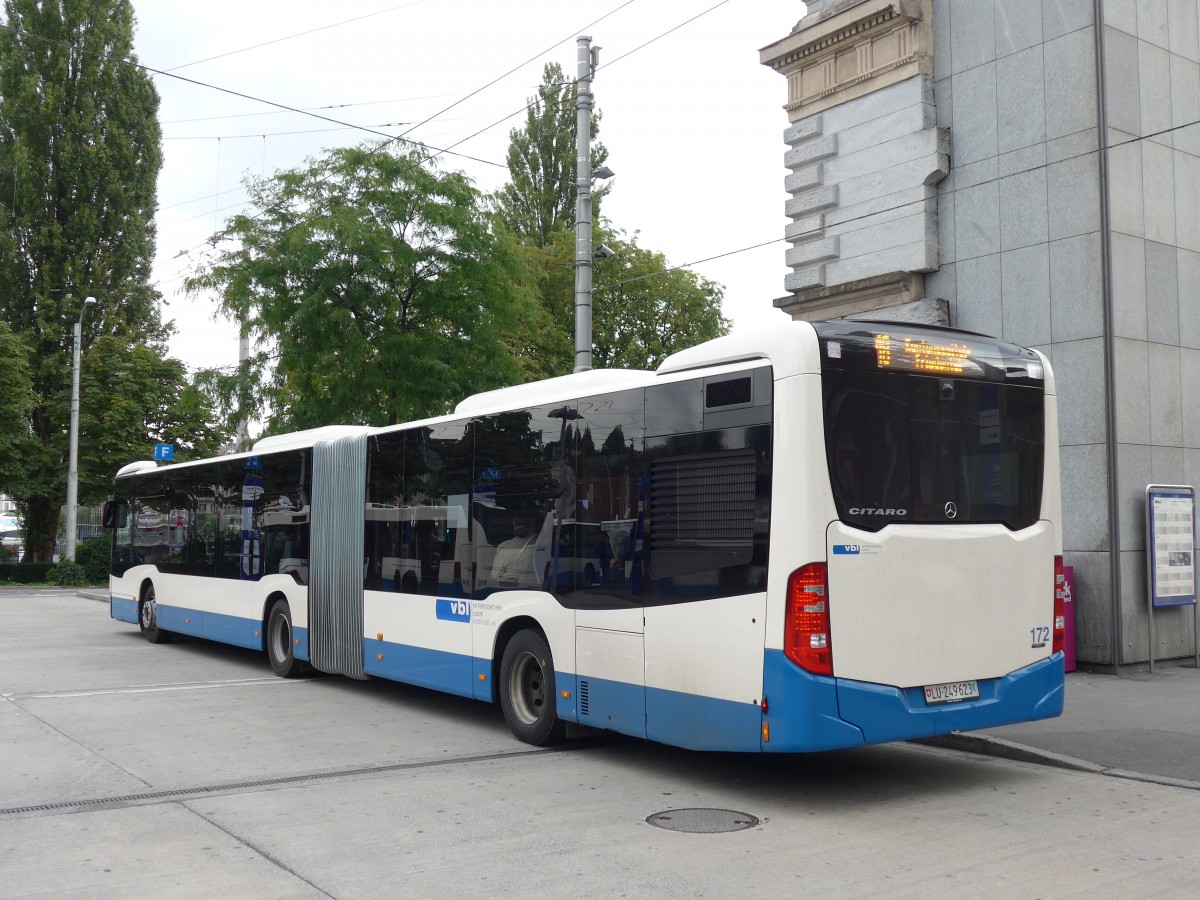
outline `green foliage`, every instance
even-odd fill
[[[60,562],[48,572],[46,579],[48,583],[60,586],[83,586],[89,583],[85,569],[75,561],[65,559]]]
[[[17,494],[26,473],[26,461],[36,448],[36,442],[30,428],[30,417],[35,405],[28,346],[22,337],[13,333],[5,321],[0,321],[0,491],[12,494]]]
[[[98,503],[111,493],[113,476],[119,468],[134,459],[146,459],[155,443],[172,443],[175,448],[175,461],[180,462],[215,455],[222,443],[232,435],[232,428],[212,425],[212,405],[198,387],[188,382],[185,365],[179,360],[166,357],[164,346],[138,342],[130,343],[108,335],[97,338],[81,368],[80,434],[100,437],[79,443],[80,501],[85,504]]]
[[[75,561],[84,572],[87,584],[107,584],[111,567],[111,553],[112,543],[110,534],[77,544]]]
[[[256,345],[267,346],[239,374],[206,373],[202,386],[231,412],[239,408],[269,414],[268,431],[290,430],[339,422],[381,425],[442,413],[469,393],[512,383],[520,374],[509,347],[519,327],[530,328],[537,311],[523,257],[513,242],[490,228],[480,195],[461,173],[443,173],[420,153],[344,148],[268,180],[249,180],[248,189],[259,213],[232,218],[226,234],[237,242],[186,282],[189,293],[219,291],[222,310],[254,335]]]
[[[507,159],[511,181],[493,196],[493,206],[504,227],[524,244],[524,252],[535,275],[542,315],[525,319],[524,330],[512,346],[525,379],[535,379],[571,373],[574,365],[575,319],[576,89],[557,64],[547,64],[537,96],[531,99],[524,128],[511,130]],[[593,260],[593,367],[654,368],[670,353],[729,332],[730,324],[719,311],[724,290],[718,284],[681,269],[672,269],[662,255],[638,246],[637,239],[612,228],[599,216],[599,201],[609,191],[609,185],[593,190],[594,244],[604,243],[616,252],[614,258]],[[602,144],[591,143],[592,168],[603,165],[609,154]],[[600,113],[593,113],[591,135],[594,140],[599,128]]]
[[[545,66],[537,97],[531,97],[524,128],[510,130],[510,144],[506,159],[511,179],[493,198],[496,210],[508,228],[539,247],[547,245],[558,231],[574,227],[577,192],[577,155],[576,84],[568,83],[560,64],[550,63]],[[591,120],[590,159],[594,170],[607,161],[607,148],[594,140],[599,131],[600,113],[594,110]],[[598,217],[600,202],[610,188],[606,186],[592,191],[593,217]]]
[[[0,566],[0,583],[17,584],[45,584],[48,574],[56,567],[51,563],[33,563],[23,562],[13,565]]]
[[[663,255],[639,246],[636,235],[630,237],[604,226],[596,230],[595,239],[614,250],[613,257],[593,260],[593,367],[655,369],[669,354],[728,333],[731,323],[721,314],[722,286],[683,268],[672,269]],[[574,364],[574,234],[560,230],[546,247],[528,249],[540,274],[539,289],[550,327],[527,335],[527,369],[532,377],[549,377],[570,373]]]
[[[6,29],[0,31],[0,185],[9,223],[0,233],[0,310],[8,328],[0,337],[0,451],[0,490],[16,498],[25,521],[27,552],[33,559],[49,559],[65,490],[73,329],[90,294],[100,301],[83,319],[82,354],[91,363],[90,349],[102,336],[111,342],[104,365],[138,345],[160,352],[169,333],[159,317],[156,292],[148,285],[154,246],[155,187],[161,159],[157,93],[149,76],[132,64],[133,10],[126,0],[5,0]],[[144,451],[83,427],[80,447],[113,443],[126,459]],[[83,469],[80,496],[97,496],[113,472]]]

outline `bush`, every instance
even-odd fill
[[[111,566],[111,549],[112,545],[110,537],[104,536],[77,544],[75,560],[85,571],[88,584],[107,584]]]
[[[50,563],[35,563],[31,562],[0,566],[0,583],[29,584],[38,584],[46,582],[48,574],[55,567]]]
[[[90,583],[85,569],[76,562],[68,559],[62,561],[47,573],[46,581],[52,584],[60,586],[83,586]]]

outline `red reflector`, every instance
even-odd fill
[[[1057,554],[1054,559],[1054,589],[1053,612],[1053,635],[1052,652],[1056,653],[1064,650],[1065,622],[1064,602],[1066,586],[1065,581],[1063,557]]]
[[[828,598],[827,571],[825,563],[811,563],[793,572],[789,577],[786,604],[784,646],[785,656],[800,667],[815,674],[833,675]]]

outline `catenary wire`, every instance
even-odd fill
[[[428,0],[413,0],[413,2],[407,3],[333,23],[235,50],[225,52],[188,63],[180,64],[164,71],[169,73],[193,66],[272,45],[345,25],[428,2]]]

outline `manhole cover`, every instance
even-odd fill
[[[690,833],[719,833],[737,831],[752,828],[759,824],[759,819],[755,816],[733,810],[704,808],[692,808],[663,811],[650,816],[645,820],[651,825],[669,830]]]

